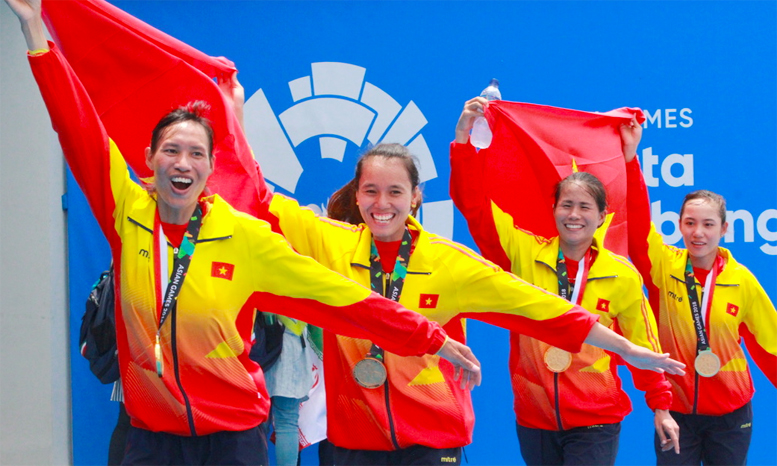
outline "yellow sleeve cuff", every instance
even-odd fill
[[[32,56],[36,56],[41,55],[45,53],[50,51],[50,49],[48,48],[40,48],[42,49],[31,50],[33,51],[28,51],[28,55]]]

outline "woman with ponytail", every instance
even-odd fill
[[[441,324],[450,337],[465,342],[467,318],[473,318],[528,335],[571,352],[578,352],[584,342],[619,353],[629,362],[641,368],[680,373],[682,366],[664,356],[634,345],[596,322],[598,317],[503,270],[466,247],[424,230],[414,217],[423,202],[417,166],[407,147],[397,144],[379,144],[365,152],[357,162],[354,178],[332,196],[328,208],[329,218],[319,217],[292,199],[275,193],[268,211],[296,251],[312,257],[324,265]],[[328,438],[335,446],[335,465],[461,464],[461,448],[471,442],[474,418],[469,392],[456,386],[453,368],[435,356],[403,357],[387,352],[369,340],[356,339],[325,332],[324,364],[327,392]]]

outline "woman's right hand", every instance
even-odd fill
[[[634,116],[628,124],[620,124],[620,133],[622,145],[622,150],[626,163],[631,162],[636,157],[638,144],[641,140],[643,127],[636,121],[638,120]]]
[[[27,44],[28,50],[35,50],[48,49],[48,43],[43,28],[43,24],[41,16],[41,0],[4,0],[19,19],[22,29]]]
[[[455,142],[464,144],[468,142],[470,132],[477,117],[483,116],[484,110],[488,104],[488,100],[483,97],[476,97],[467,101],[464,105],[464,107],[456,126],[456,131]]]

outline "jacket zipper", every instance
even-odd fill
[[[697,410],[699,391],[699,376],[698,372],[695,372],[694,385],[694,398],[693,409],[692,414],[697,414]]]
[[[401,449],[398,442],[390,404],[388,373],[384,385],[385,402],[391,438],[394,448],[398,450]],[[384,293],[387,293],[390,283],[390,274],[385,272],[384,273]],[[385,367],[385,355],[382,361]]]
[[[555,400],[556,418],[559,431],[564,431],[563,427],[560,412],[560,407],[559,384],[559,373],[554,373],[554,380]]]
[[[191,434],[193,437],[197,437],[191,405],[188,397],[184,389],[180,378],[178,357],[177,350],[177,327],[176,323],[177,307],[177,302],[172,309],[171,321],[171,342],[173,362],[173,368],[177,385],[182,395],[186,409],[188,422]]]

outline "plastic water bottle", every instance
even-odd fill
[[[472,145],[479,149],[481,149],[489,147],[492,141],[492,133],[485,117],[479,116],[474,123],[470,135],[470,141]],[[499,81],[494,77],[490,82],[489,86],[484,89],[480,95],[481,97],[485,97],[488,101],[501,100],[501,94],[499,90]]]

